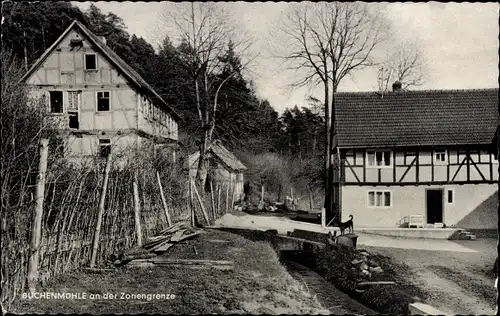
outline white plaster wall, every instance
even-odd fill
[[[375,187],[361,186],[346,186],[342,187],[341,197],[342,203],[342,221],[348,220],[349,213],[354,216],[355,225],[359,227],[397,227],[397,222],[405,216],[412,215],[424,215],[424,220],[426,223],[426,189],[444,189],[443,199],[445,199],[444,204],[443,222],[448,226],[455,225],[478,208],[484,202],[497,192],[497,185],[491,184],[479,184],[477,185],[454,185],[432,186],[407,186],[389,187],[379,186]],[[392,208],[372,208],[368,207],[368,190],[388,190],[392,191]],[[483,217],[488,217],[478,222],[479,228],[487,228],[492,225],[496,226],[496,220],[489,215],[477,215]],[[454,189],[455,200],[453,204],[446,204],[446,189]],[[495,208],[486,214],[496,213]],[[489,205],[492,204],[490,200]]]

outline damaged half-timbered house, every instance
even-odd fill
[[[498,108],[499,104],[498,89],[414,91],[404,91],[395,86],[393,91],[383,94],[375,92],[351,93],[335,93],[335,103],[337,147],[334,157],[340,157],[340,167],[336,172],[334,190],[338,207],[344,221],[352,213],[357,227],[397,227],[406,222],[411,215],[418,215],[423,222],[422,226],[434,225],[452,227],[483,229],[495,229],[497,221],[498,159],[491,149],[491,141],[499,122]]]
[[[28,86],[31,96],[42,99],[48,113],[48,118],[57,124],[59,135],[57,145],[60,154],[72,161],[78,161],[83,158],[104,157],[111,153],[126,153],[135,148],[149,148],[155,153],[162,152],[174,161],[178,145],[178,124],[181,118],[141,76],[106,45],[105,39],[95,35],[82,24],[75,20],[35,63],[21,79]]]

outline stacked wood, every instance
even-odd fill
[[[225,260],[198,260],[178,259],[156,258],[152,258],[150,259],[137,259],[130,262],[130,265],[140,267],[149,267],[157,265],[158,266],[165,266],[165,265],[178,267],[178,266],[194,268],[213,268],[223,270],[234,270],[234,262]]]
[[[137,259],[147,259],[156,257],[157,255],[165,252],[177,243],[195,237],[201,233],[191,228],[185,223],[181,222],[168,227],[159,233],[159,235],[151,237],[140,247],[131,249],[120,255],[115,263],[117,265],[121,265]]]

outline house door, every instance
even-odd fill
[[[426,190],[426,199],[427,219],[427,223],[430,224],[438,223],[442,223],[443,219],[443,190],[439,189],[440,190]]]

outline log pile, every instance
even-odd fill
[[[119,255],[113,264],[120,266],[126,264],[133,260],[154,258],[154,257],[165,252],[176,244],[183,241],[194,237],[200,234],[200,231],[196,231],[194,228],[190,228],[186,223],[182,222],[173,225],[160,232],[157,236],[151,237],[140,247],[133,248]]]

